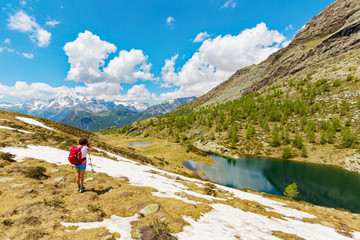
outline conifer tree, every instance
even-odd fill
[[[325,132],[324,131],[321,135],[320,140],[320,144],[324,145],[327,141]]]
[[[292,157],[291,148],[287,146],[283,149],[283,158],[287,159]]]
[[[284,192],[283,194],[287,197],[291,198],[292,199],[294,198],[299,194],[297,186],[295,182],[291,184],[286,187]]]
[[[308,154],[307,149],[305,145],[304,144],[301,150],[301,157],[306,158],[308,157]]]

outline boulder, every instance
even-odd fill
[[[138,212],[140,215],[144,217],[151,214],[156,212],[159,211],[160,207],[160,205],[158,204],[153,204],[149,205],[144,208]]]
[[[11,181],[15,179],[15,178],[2,177],[1,179],[0,177],[0,183]]]

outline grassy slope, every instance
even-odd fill
[[[353,159],[359,147],[359,140],[354,140],[352,146],[345,147],[342,130],[348,129],[354,134],[360,135],[360,129],[358,123],[360,119],[360,96],[358,90],[360,86],[360,72],[355,63],[360,60],[360,50],[348,52],[348,58],[340,61],[329,63],[312,75],[289,79],[283,78],[273,85],[262,90],[256,94],[251,94],[233,101],[208,107],[194,108],[184,108],[159,118],[148,119],[135,122],[126,129],[114,131],[118,133],[124,133],[128,136],[149,136],[167,140],[171,142],[189,142],[202,149],[233,157],[242,154],[276,157],[283,157],[283,149],[287,146],[291,148],[292,159],[296,160],[335,165],[360,172],[360,169],[356,169],[356,162],[352,165],[345,158]],[[329,127],[335,119],[339,120],[341,126],[334,135],[333,141],[329,140]],[[308,157],[303,157],[302,150],[295,147],[294,141],[297,135],[302,136]],[[276,124],[280,146],[273,146],[274,130]],[[292,105],[288,108],[284,107],[285,100],[290,101]],[[247,136],[250,126],[254,127],[254,133]],[[289,137],[289,143],[283,137],[288,131]],[[325,143],[321,144],[321,135],[325,135]],[[269,128],[264,129],[265,119]],[[315,138],[315,143],[311,139],[311,132]],[[298,101],[300,107],[296,106]]]
[[[188,196],[189,199],[200,201],[196,206],[175,199],[154,197],[151,193],[155,190],[148,187],[140,187],[129,185],[126,179],[114,178],[102,173],[95,173],[87,172],[86,178],[94,178],[86,185],[91,190],[81,195],[76,192],[75,175],[72,171],[67,179],[56,188],[52,185],[69,170],[69,166],[59,166],[34,159],[26,159],[22,162],[10,162],[3,155],[0,159],[0,177],[10,177],[14,179],[9,182],[0,183],[0,193],[2,201],[0,203],[0,236],[18,239],[47,239],[100,238],[109,234],[108,230],[102,228],[98,229],[75,231],[74,227],[65,228],[59,222],[99,221],[114,214],[124,217],[129,217],[150,203],[158,203],[162,207],[159,212],[140,219],[132,223],[132,233],[135,238],[137,229],[147,229],[149,235],[153,230],[148,226],[154,226],[156,221],[165,218],[168,228],[175,233],[181,231],[183,226],[187,224],[181,216],[190,216],[195,219],[199,218],[201,213],[211,211],[208,200]],[[26,116],[16,113],[0,111],[1,125],[33,132],[36,134],[30,134],[9,130],[0,130],[1,139],[1,146],[11,146],[18,147],[29,144],[49,146],[67,150],[76,140],[81,135],[88,135],[96,146],[114,153],[124,151],[125,157],[134,156],[133,160],[141,162],[151,158],[157,166],[177,172],[181,172],[176,166],[180,167],[181,158],[208,161],[208,159],[189,153],[179,144],[172,144],[168,146],[166,142],[153,139],[147,139],[155,142],[152,147],[137,151],[148,156],[135,155],[136,150],[132,150],[125,147],[128,142],[135,139],[126,139],[117,144],[116,136],[111,136],[107,144],[93,134],[44,119],[34,118],[59,131],[55,133],[46,129],[23,123],[14,116]],[[269,198],[284,202],[290,207],[316,215],[318,218],[312,220],[308,219],[302,220],[313,222],[327,221],[333,224],[340,233],[347,234],[352,230],[360,231],[360,227],[356,225],[358,215],[345,213],[340,210],[330,209],[324,212],[325,208],[281,198],[276,196],[261,194]],[[231,205],[240,204],[244,210],[267,216],[283,218],[278,214],[267,210],[261,204],[236,198],[228,198],[229,192],[219,191],[208,185],[201,186],[178,179],[191,190],[201,193],[216,193],[217,197],[226,199],[219,202]],[[29,177],[26,173],[32,168],[38,166],[45,167],[47,178],[38,180]],[[283,233],[277,232],[273,235],[282,235],[286,237],[291,237]],[[162,155],[156,155],[160,152],[162,148]],[[110,191],[106,191],[110,187],[114,189]],[[95,155],[102,155],[98,151]],[[100,136],[105,138],[110,136]]]

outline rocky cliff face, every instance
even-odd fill
[[[235,99],[247,93],[259,90],[274,83],[284,81],[294,77],[304,77],[309,74],[319,78],[325,77],[330,80],[346,76],[349,73],[345,71],[337,71],[333,74],[329,71],[324,71],[318,70],[326,65],[330,66],[352,55],[357,55],[360,47],[360,0],[338,0],[327,7],[320,13],[308,22],[287,47],[278,51],[270,56],[268,59],[257,65],[250,66],[239,70],[227,80],[207,94],[192,102],[191,105],[205,105],[219,103]],[[355,65],[359,65],[359,59],[354,58],[354,61],[349,62],[349,66]]]

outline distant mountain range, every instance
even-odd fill
[[[93,131],[97,131],[108,128],[113,126],[120,127],[127,125],[136,120],[152,117],[171,112],[178,107],[196,98],[195,97],[181,98],[173,100],[169,100],[157,105],[152,105],[147,103],[143,103],[132,101],[108,101],[86,97],[78,94],[73,94],[66,96],[60,96],[47,100],[41,100],[37,99],[31,100],[21,103],[14,104],[6,103],[0,103],[0,109],[5,110],[22,113],[30,115],[44,118],[63,123],[86,130]]]
[[[151,104],[142,103],[131,101],[108,101],[86,97],[78,94],[72,94],[67,96],[60,96],[47,100],[41,100],[37,99],[31,100],[21,103],[14,104],[6,103],[0,103],[0,109],[3,110],[13,111],[35,116],[45,118],[56,121],[60,121],[65,118],[75,109],[81,109],[93,113],[98,113],[112,109],[116,108],[120,108],[129,110],[133,112],[138,112],[146,110]]]
[[[96,113],[80,109],[74,109],[68,116],[64,118],[61,122],[75,127],[90,131],[97,131],[105,129],[113,126],[120,127],[127,125],[137,120],[151,117],[155,117],[164,114],[168,113],[174,110],[178,107],[196,98],[194,97],[190,97],[186,98],[180,98],[166,101],[160,104],[151,106],[145,110],[141,112],[135,112],[127,109],[121,108],[115,108],[108,110]]]

